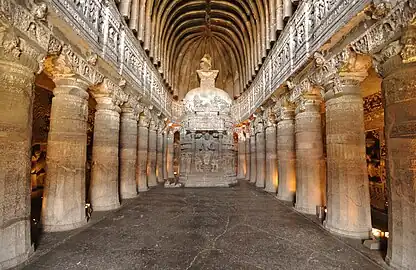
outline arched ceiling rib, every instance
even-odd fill
[[[171,88],[174,95],[181,99],[190,90],[198,86],[196,71],[199,67],[200,58],[207,52],[213,55],[213,67],[220,70],[217,86],[225,90],[233,97],[237,97],[245,90],[252,80],[271,46],[277,37],[277,31],[282,30],[285,19],[292,14],[292,0],[129,0],[120,0],[120,12],[129,22],[129,26],[135,33],[152,60],[158,66],[166,82]]]

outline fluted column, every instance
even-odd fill
[[[28,53],[24,48],[18,46],[9,48],[6,52],[0,42],[0,116],[0,124],[2,128],[0,138],[0,147],[2,154],[0,161],[0,269],[12,267],[26,260],[33,249],[31,244],[30,229],[30,187],[30,158],[32,127],[32,109],[34,72],[37,68],[36,58]],[[17,42],[21,40],[11,31],[2,33],[2,41]]]
[[[257,170],[256,153],[256,136],[254,126],[253,128],[254,124],[253,122],[249,125],[251,125],[250,133],[251,137],[250,138],[250,153],[251,157],[250,162],[251,166],[250,173],[250,183],[255,183],[256,181]]]
[[[246,135],[245,142],[245,149],[246,149],[245,153],[246,163],[246,167],[245,180],[249,181],[250,180],[251,170],[251,151],[250,146],[251,148],[250,141],[250,133],[248,132],[246,132],[245,137]],[[245,129],[248,130],[248,128]]]
[[[170,128],[168,132],[167,139],[167,167],[168,179],[172,179],[175,177],[174,174],[174,169],[173,165],[174,161],[174,132],[172,128]]]
[[[156,121],[152,120],[150,123],[149,130],[149,137],[148,158],[148,187],[152,187],[157,186],[156,168],[157,154],[157,129],[158,127]]]
[[[241,129],[238,133],[238,156],[237,175],[237,179],[244,179],[245,177],[244,173],[245,161],[245,136],[242,130]]]
[[[385,135],[387,147],[387,179],[389,194],[389,229],[388,250],[386,260],[388,264],[398,269],[416,269],[416,185],[416,76],[416,56],[414,48],[414,41],[416,34],[416,27],[411,25],[401,41],[405,46],[400,56],[396,56],[388,60],[381,68],[383,78],[382,87],[385,103]]]
[[[163,131],[164,125],[162,121],[160,121],[158,126],[157,135],[157,159],[156,163],[157,169],[156,167],[157,175],[157,181],[158,183],[162,183],[164,182],[163,173]]]
[[[137,126],[137,97],[130,97],[127,103],[123,105],[121,116],[120,149],[120,195],[121,199],[127,199],[136,197],[138,195],[137,191],[136,174],[137,150],[137,135],[138,131]]]
[[[256,187],[264,188],[265,186],[265,141],[264,124],[262,119],[258,120],[260,121],[256,121],[256,127],[255,125],[256,133],[256,160],[257,164],[256,169]]]
[[[143,192],[148,191],[147,175],[148,153],[149,131],[150,117],[143,112],[141,116],[140,114],[138,129],[138,146],[137,159],[136,176],[136,180],[138,187],[138,191]]]
[[[320,109],[322,103],[319,96],[311,94],[307,94],[302,97],[296,110],[295,126],[296,142],[296,200],[295,209],[300,212],[307,214],[316,215],[316,206],[324,206],[325,198],[325,184],[323,149],[322,126]]]
[[[265,142],[266,160],[266,170],[265,177],[266,181],[265,186],[265,191],[275,194],[277,191],[277,156],[276,133],[276,128],[273,117],[271,115],[267,122],[265,130],[265,134],[266,138]]]
[[[294,112],[294,108],[289,105],[281,108],[280,117],[278,118],[277,131],[277,153],[278,163],[279,181],[277,198],[286,201],[294,201],[294,199],[296,188],[296,169],[295,156],[296,158],[295,149],[295,133]]]
[[[367,65],[358,70],[344,71],[334,75],[337,79],[332,79],[325,85],[326,115],[327,172],[328,185],[327,198],[327,214],[325,226],[329,231],[346,237],[364,239],[369,238],[372,226],[371,221],[370,205],[369,184],[366,163],[364,121],[363,102],[361,94],[360,83],[366,76],[370,61]],[[358,66],[360,59],[351,59],[351,62]]]
[[[119,195],[119,144],[120,122],[120,105],[128,98],[125,94],[108,80],[106,79],[101,85],[93,89],[92,93],[97,103],[96,108],[94,126],[91,178],[90,189],[90,196],[92,208],[96,211],[106,211],[116,209],[120,206]]]
[[[48,138],[47,165],[48,171],[43,195],[42,216],[42,226],[45,231],[61,231],[74,229],[86,224],[85,207],[86,192],[85,187],[87,135],[88,97],[87,89],[89,84],[85,81],[76,77],[56,77],[54,80],[56,86],[53,91],[54,95],[51,108],[50,127]]]

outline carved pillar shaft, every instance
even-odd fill
[[[257,164],[256,169],[256,187],[264,188],[265,186],[265,169],[266,171],[265,164],[265,134],[263,129],[263,125],[261,123],[261,126],[256,134],[256,160]]]
[[[276,128],[274,125],[271,125],[266,128],[266,144],[265,148],[266,152],[266,176],[265,191],[272,193],[276,193],[277,189],[277,161]]]
[[[136,176],[136,180],[138,187],[138,192],[144,192],[148,190],[147,179],[147,167],[148,155],[149,129],[147,120],[142,116],[139,121],[138,132],[138,146],[137,159]]]
[[[293,108],[282,108],[282,114],[278,122],[277,129],[277,153],[278,163],[279,181],[277,198],[281,200],[288,201],[294,201],[294,199],[296,188],[296,179],[295,148],[295,135],[294,112]]]
[[[251,158],[250,151],[251,153],[250,146],[250,137],[247,133],[246,137],[245,146],[246,151],[245,151],[246,169],[245,176],[245,180],[250,180],[251,170]]]
[[[167,169],[168,177],[169,179],[173,179],[175,177],[174,172],[174,134],[172,130],[169,130],[168,136],[167,139]]]
[[[137,159],[137,116],[133,109],[134,108],[123,108],[121,116],[120,148],[120,193],[121,199],[135,198],[137,195],[136,171],[135,171]]]
[[[92,174],[90,188],[90,197],[92,206],[95,211],[106,211],[115,209],[120,206],[119,197],[119,187],[118,183],[119,167],[119,144],[120,122],[120,107],[114,105],[112,97],[105,96],[96,98],[97,103],[95,115],[93,148],[92,159]]]
[[[167,131],[164,131],[163,134],[163,167],[162,171],[163,175],[163,179],[166,180],[168,179],[167,163],[168,163],[167,155],[168,149],[168,136]]]
[[[250,160],[251,167],[250,172],[250,183],[255,183],[256,181],[257,170],[256,153],[256,137],[254,132],[252,132],[250,140],[251,147],[250,148],[251,157]]]
[[[320,98],[314,95],[311,95],[304,98],[297,110],[295,121],[296,155],[296,202],[295,209],[300,212],[313,215],[316,214],[316,206],[323,206],[325,201],[325,176],[323,152],[322,124],[321,119],[320,108],[321,102]]]
[[[159,128],[157,132],[157,159],[156,163],[157,169],[156,167],[157,175],[157,182],[162,183],[164,182],[163,173],[163,138],[162,129]]]
[[[22,65],[6,60],[0,60],[0,81],[1,85],[0,90],[1,97],[0,102],[0,121],[2,129],[0,139],[0,149],[2,149],[3,156],[0,162],[1,171],[0,178],[0,269],[12,267],[22,262],[27,259],[29,254],[33,249],[31,245],[30,228],[30,210],[31,206],[30,197],[30,162],[32,127],[32,112],[34,71]]]
[[[416,239],[416,123],[416,79],[414,75],[416,71],[416,63],[402,64],[402,59],[399,57],[394,57],[384,64],[382,88],[385,101],[385,134],[387,149],[387,179],[389,194],[389,229],[390,235],[386,260],[390,265],[398,269],[416,269],[416,251],[415,247]]]
[[[244,179],[245,177],[244,172],[245,168],[245,143],[242,139],[240,134],[238,144],[238,159],[237,174],[237,178],[240,179]]]
[[[330,231],[347,237],[363,239],[369,238],[371,227],[371,221],[369,187],[366,164],[364,122],[363,101],[361,95],[360,80],[344,78],[342,78],[339,86],[331,85],[327,87],[327,92],[325,96],[326,104],[326,132],[327,154],[327,177],[328,181],[327,188],[327,208],[328,210],[325,227]]]
[[[42,212],[42,223],[44,231],[59,231],[70,230],[86,224],[85,207],[85,201],[86,197],[85,184],[87,136],[88,96],[87,90],[88,85],[85,81],[75,78],[59,78],[54,80],[56,85],[52,102],[50,122],[50,130],[48,136],[47,167],[48,171],[44,193]]]
[[[148,157],[148,187],[152,187],[157,186],[156,168],[157,154],[157,128],[156,124],[152,121],[150,125],[149,132],[149,136]]]

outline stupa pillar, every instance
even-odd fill
[[[245,136],[242,130],[239,130],[237,134],[238,134],[238,158],[237,175],[237,179],[244,179],[245,177],[244,171],[245,163]]]
[[[137,97],[130,97],[127,103],[124,104],[122,108],[121,118],[120,147],[120,195],[121,199],[127,199],[136,197],[138,195],[137,191],[136,174],[137,150],[137,136],[138,132],[137,125]]]
[[[324,206],[325,198],[325,176],[323,150],[322,125],[320,108],[322,103],[319,96],[312,94],[304,94],[301,99],[296,110],[295,126],[296,142],[296,200],[295,209],[300,212],[307,214],[316,215],[316,206]]]
[[[251,170],[251,151],[250,146],[251,148],[250,141],[250,132],[249,134],[248,129],[246,126],[246,132],[245,137],[246,135],[245,142],[245,146],[246,152],[245,150],[246,165],[245,180],[249,181],[250,180]]]
[[[160,120],[158,124],[157,135],[157,144],[156,148],[157,154],[156,168],[157,176],[157,181],[158,183],[162,183],[164,182],[163,171],[163,133],[164,123],[161,121]]]
[[[251,166],[250,171],[250,183],[253,183],[253,185],[256,181],[257,172],[256,145],[256,135],[254,127],[254,122],[253,122],[249,125],[251,125],[250,130],[250,162]]]
[[[295,112],[294,107],[290,104],[284,104],[280,110],[280,115],[277,120],[278,121],[277,128],[277,153],[278,163],[279,181],[277,198],[284,201],[289,201],[293,202],[294,200],[296,189],[296,164],[295,159],[296,155],[295,146],[295,127],[294,118]]]
[[[369,57],[347,51],[345,65],[340,71],[336,69],[328,70],[324,63],[323,56],[319,54],[315,55],[317,70],[315,76],[325,88],[326,127],[327,171],[327,211],[325,226],[329,231],[345,237],[363,239],[369,239],[372,228],[370,206],[369,184],[366,160],[363,103],[360,86],[360,82],[366,78],[368,68],[372,65]]]
[[[390,236],[388,240],[388,248],[386,260],[389,265],[397,269],[416,269],[416,251],[415,247],[416,239],[416,110],[416,79],[414,75],[416,71],[416,58],[414,41],[416,34],[416,26],[409,26],[401,41],[404,46],[400,54],[387,60],[380,68],[383,79],[382,87],[385,103],[385,135],[387,147],[387,179],[389,194],[388,212]],[[399,44],[392,44],[393,48],[398,49]]]
[[[266,180],[265,187],[265,191],[275,194],[277,191],[277,156],[276,133],[276,129],[274,115],[270,114],[266,122],[265,134],[266,138],[265,142],[266,160],[266,171],[265,176]]]
[[[149,132],[148,161],[148,187],[152,187],[157,186],[156,166],[157,158],[157,132],[158,126],[156,122],[157,121],[151,120],[149,128]]]
[[[137,159],[136,176],[136,180],[138,188],[138,192],[143,192],[148,191],[148,186],[147,179],[148,173],[147,169],[148,163],[148,158],[149,136],[149,125],[151,120],[149,111],[146,107],[139,117],[138,128],[138,146]]]
[[[30,234],[30,213],[31,209],[30,194],[31,187],[30,178],[31,166],[30,162],[32,127],[32,112],[34,73],[37,69],[36,55],[32,55],[33,48],[27,49],[27,42],[22,43],[13,30],[4,30],[3,44],[13,45],[6,50],[0,42],[1,53],[0,58],[0,95],[0,121],[2,125],[0,140],[0,147],[2,154],[0,161],[1,172],[0,181],[0,269],[13,267],[25,261],[33,250]]]
[[[120,123],[120,114],[121,110],[120,105],[126,101],[128,96],[119,88],[106,78],[102,84],[92,89],[92,94],[97,103],[96,108],[94,126],[94,137],[93,146],[90,191],[90,196],[92,208],[96,211],[109,211],[120,207],[119,192],[119,145]]]
[[[265,139],[264,126],[263,119],[257,118],[255,129],[256,129],[256,159],[257,163],[256,170],[256,187],[264,188],[265,186],[265,170],[266,172],[265,163]]]

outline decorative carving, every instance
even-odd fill
[[[406,63],[416,62],[416,21],[415,19],[408,27],[408,28],[403,35],[401,41],[402,44],[404,44],[404,47],[401,53],[402,59],[403,57],[403,62]]]

